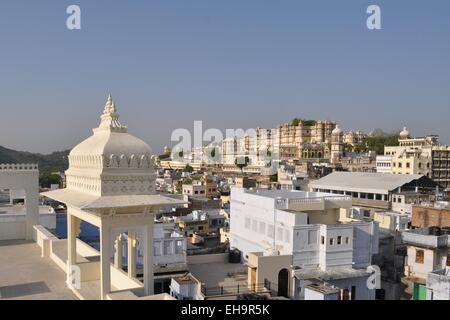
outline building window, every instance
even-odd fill
[[[337,244],[340,245],[342,244],[342,236],[338,236],[337,239]]]
[[[160,256],[161,254],[160,246],[160,242],[154,242],[154,255],[156,256]]]
[[[275,237],[274,236],[274,226],[271,224],[268,225],[267,236],[269,236],[271,238]]]
[[[245,218],[245,227],[246,229],[250,229],[251,222],[250,218]]]
[[[168,255],[172,253],[171,250],[171,241],[164,241],[164,255]]]
[[[181,254],[183,251],[183,242],[185,241],[181,240],[177,240],[176,242],[175,251],[176,254]]]
[[[276,231],[277,231],[277,240],[282,241],[283,241],[283,229],[280,227],[278,227]]]
[[[334,238],[330,238],[329,241],[330,245],[334,245]]]
[[[347,245],[351,242],[350,241],[349,237],[346,237],[345,242]]]
[[[316,244],[317,242],[317,231],[315,230],[311,230],[309,231],[308,232],[308,244]]]
[[[325,237],[323,236],[321,236],[321,244],[324,245],[325,243]]]
[[[259,233],[264,234],[265,234],[265,232],[266,226],[264,222],[260,222],[259,225]]]
[[[418,263],[423,264],[424,262],[424,250],[422,250],[416,249],[416,253],[415,262]]]
[[[399,168],[402,168],[402,163],[399,162],[398,165]]]
[[[284,236],[285,234],[285,242],[289,244],[290,242],[290,234],[289,230],[285,229]]]
[[[408,161],[406,164],[406,168],[410,168],[410,163]]]
[[[252,231],[257,232],[257,230],[258,222],[255,220],[253,220],[252,223]]]

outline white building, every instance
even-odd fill
[[[9,190],[15,190],[10,198],[14,199],[15,194],[24,199],[24,205],[16,208],[8,206],[3,209],[0,206],[0,236],[0,240],[24,239],[33,240],[33,226],[40,224],[39,203],[39,173],[37,164],[0,164],[0,190],[8,189]],[[17,190],[23,190],[18,195]]]
[[[128,133],[127,127],[120,124],[115,104],[110,95],[105,106],[99,126],[93,130],[93,135],[83,141],[71,150],[69,157],[69,168],[66,172],[67,188],[43,193],[43,195],[67,205],[67,224],[68,234],[65,257],[61,260],[67,269],[67,284],[76,294],[83,296],[84,285],[73,286],[73,270],[80,270],[81,276],[80,282],[89,281],[98,285],[98,298],[109,299],[120,297],[133,297],[154,295],[154,258],[153,233],[154,217],[161,207],[183,204],[185,202],[155,194],[155,170],[151,159],[152,151],[144,141]],[[86,245],[77,240],[81,221],[85,221],[100,228],[100,261],[91,261],[80,263],[79,257],[84,253],[80,250]],[[140,244],[142,249],[143,281],[136,279],[137,249]],[[123,272],[122,267],[124,234],[126,234],[127,246],[127,274]]]
[[[392,173],[392,167],[391,169],[392,163],[392,156],[388,156],[384,155],[382,156],[377,156],[376,159],[376,172],[379,173]]]
[[[368,292],[365,283],[368,275],[365,269],[371,264],[372,255],[378,253],[378,228],[375,222],[358,222],[340,223],[340,215],[346,215],[351,206],[351,196],[312,192],[270,190],[261,190],[251,191],[232,187],[231,197],[230,228],[230,247],[239,249],[249,264],[249,282],[254,285],[264,282],[276,283],[278,288],[277,294],[303,300],[305,286],[320,278],[334,279],[337,285],[343,287],[354,286],[359,293],[360,298],[364,297],[370,299],[374,296],[374,292]]]

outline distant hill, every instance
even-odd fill
[[[68,159],[67,157],[70,151],[68,150],[57,152],[47,155],[40,154],[13,150],[0,146],[0,163],[38,163],[40,172],[50,172],[63,171],[67,170],[68,166]]]

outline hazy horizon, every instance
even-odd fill
[[[450,144],[450,2],[445,0],[425,1],[348,0],[344,2],[317,0],[299,1],[293,0],[265,3],[255,0],[214,2],[203,0],[190,1],[172,0],[135,1],[131,2],[45,0],[32,2],[17,0],[2,3],[0,14],[0,38],[2,42],[0,53],[0,145],[12,149],[46,154],[71,148],[89,136],[97,125],[108,94],[112,94],[117,105],[121,123],[128,126],[129,132],[144,140],[158,153],[166,145],[171,145],[170,137],[173,130],[179,128],[192,129],[194,120],[202,120],[204,128],[273,128],[294,118],[336,120],[345,131],[361,129],[366,132],[379,128],[387,132],[399,131],[406,125],[413,136],[439,135],[441,143]],[[366,8],[371,4],[380,5],[382,14],[382,30],[371,31],[366,28]],[[70,31],[66,29],[66,7],[74,3],[81,7],[82,30]]]

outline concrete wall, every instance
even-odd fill
[[[215,254],[197,255],[193,255],[187,256],[187,263],[190,264],[203,264],[208,263],[227,262],[228,260],[229,254],[227,253],[222,253],[220,254]]]
[[[256,284],[257,285],[264,284],[265,280],[270,281],[271,285],[271,290],[277,291],[278,277],[279,273],[282,269],[286,269],[290,272],[291,267],[292,263],[292,255],[265,256],[259,255],[262,253],[253,253],[249,255],[248,285]],[[289,286],[289,290],[291,297],[293,294],[293,283],[294,282],[290,281]],[[256,268],[256,279],[252,279],[251,270],[252,268]]]
[[[0,189],[24,190],[25,194],[26,220],[25,225],[26,230],[25,237],[23,235],[23,227],[13,224],[6,230],[0,230],[5,232],[2,238],[6,238],[6,234],[11,237],[11,239],[25,239],[32,240],[34,231],[33,226],[39,224],[39,211],[38,207],[39,195],[39,172],[36,164],[12,164],[10,165],[0,164]]]
[[[444,227],[450,227],[450,209],[441,209],[430,207],[413,207],[412,212],[412,226],[417,227],[429,227],[433,226]]]
[[[427,281],[427,288],[429,300],[450,300],[450,274],[447,267],[447,269],[439,270],[435,272],[428,274]]]
[[[325,294],[309,288],[305,288],[305,295],[304,299],[307,300],[339,300],[339,293],[329,294]]]
[[[405,276],[414,276],[426,280],[429,272],[431,272],[434,270],[445,268],[448,252],[448,248],[442,249],[428,249],[420,247],[412,246],[407,246],[407,256],[405,264]],[[416,262],[416,254],[417,250],[423,250],[424,254],[424,259],[423,263]]]

